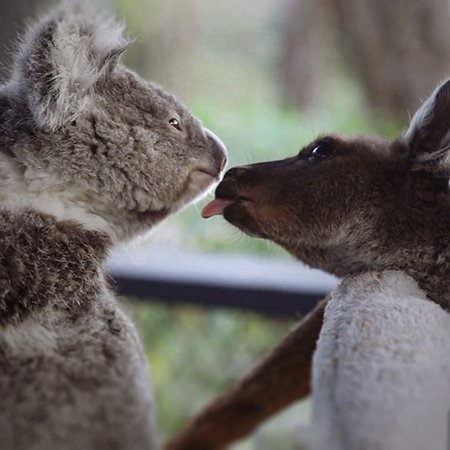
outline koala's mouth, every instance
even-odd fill
[[[214,169],[207,167],[200,166],[193,169],[190,173],[188,177],[188,188],[192,188],[198,191],[199,194],[207,190],[220,181],[222,175],[222,171]]]
[[[221,179],[223,171],[214,169],[214,168],[202,166],[197,166],[190,171],[186,179],[185,186],[179,199],[174,205],[174,209],[178,209],[190,203],[198,200],[209,192]]]
[[[195,167],[190,173],[190,177],[195,176],[199,174],[202,174],[208,176],[217,181],[221,178],[222,172],[221,170],[216,170],[211,168],[205,167]]]

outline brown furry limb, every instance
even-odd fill
[[[328,297],[319,303],[317,307],[292,329],[277,347],[266,355],[252,370],[226,392],[205,407],[197,416],[193,418],[177,436],[164,445],[164,450],[221,450],[227,445],[248,435],[264,421],[287,406],[309,394],[310,388],[312,357],[323,321],[323,313]]]

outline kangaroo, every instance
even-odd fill
[[[120,56],[132,42],[124,36],[123,27],[97,7],[78,1],[65,3],[30,29],[20,43],[10,80],[0,88],[0,396],[0,449],[5,450],[91,450],[156,449],[156,435],[153,425],[153,401],[146,361],[135,328],[121,310],[108,285],[104,262],[113,246],[146,232],[165,218],[200,197],[219,180],[226,162],[226,149],[220,140],[200,123],[183,104],[156,84],[144,80],[120,63]]]
[[[298,155],[279,161],[259,163],[230,169],[216,190],[216,199],[203,209],[203,217],[222,216],[230,223],[249,235],[274,241],[306,264],[344,278],[325,311],[323,302],[270,354],[236,386],[206,407],[166,448],[220,448],[250,431],[271,414],[306,394],[304,378],[308,380],[315,344],[322,330],[313,365],[313,402],[316,420],[322,427],[321,449],[400,449],[423,448],[434,429],[432,423],[422,434],[410,433],[409,443],[399,441],[407,428],[424,429],[424,415],[436,419],[436,410],[417,411],[406,399],[414,390],[427,391],[423,401],[439,401],[439,445],[444,445],[446,415],[441,408],[450,405],[450,377],[447,353],[450,348],[450,255],[448,233],[450,222],[449,172],[450,124],[450,80],[440,85],[414,116],[407,131],[400,137],[391,141],[375,137],[350,138],[333,135],[322,136],[302,149]],[[392,394],[391,400],[399,408],[412,409],[416,415],[398,426],[398,434],[388,436],[396,413],[377,403],[371,415],[367,413],[370,406],[362,388],[353,393],[357,400],[352,403],[352,385],[347,374],[354,372],[356,353],[361,361],[366,353],[376,355],[388,369],[403,358],[406,365],[390,374],[392,383],[374,383],[371,388],[380,388],[380,399]],[[273,383],[294,384],[294,379],[302,386],[294,390],[290,399],[283,393],[274,394]],[[384,417],[384,427],[362,422],[364,417],[373,417],[374,410]],[[409,342],[409,349],[425,367],[434,367],[430,374],[398,345],[399,341]],[[377,429],[378,441],[368,442],[362,434],[355,431],[358,426],[370,435],[370,427]],[[414,378],[435,381],[435,391],[428,392],[424,385],[416,386]],[[300,354],[292,365],[279,355],[294,354],[294,345]],[[373,318],[381,320],[377,332],[364,334],[364,326],[373,329]],[[356,351],[364,335],[373,347]],[[370,357],[358,375],[370,377]],[[386,353],[374,344],[390,338]],[[401,395],[392,391],[402,383],[408,387]],[[276,373],[276,378],[265,377],[263,372]],[[371,369],[382,378],[382,370],[376,372],[376,363]],[[221,423],[225,423],[227,432],[221,433]],[[355,337],[345,332],[359,330]],[[252,393],[244,392],[251,385]],[[410,375],[402,379],[401,372]]]

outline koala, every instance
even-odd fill
[[[120,58],[131,42],[124,34],[123,28],[100,9],[83,2],[66,2],[30,29],[20,43],[10,80],[0,88],[0,395],[0,449],[5,450],[85,450],[154,449],[153,402],[146,361],[135,328],[121,310],[108,285],[105,262],[112,247],[146,232],[165,218],[201,196],[220,178],[227,160],[224,144],[174,97],[155,84],[147,81],[122,65]]]

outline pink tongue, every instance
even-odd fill
[[[209,218],[216,215],[222,215],[225,208],[229,205],[233,203],[233,200],[223,199],[215,199],[204,207],[201,213],[202,217],[205,218]]]

